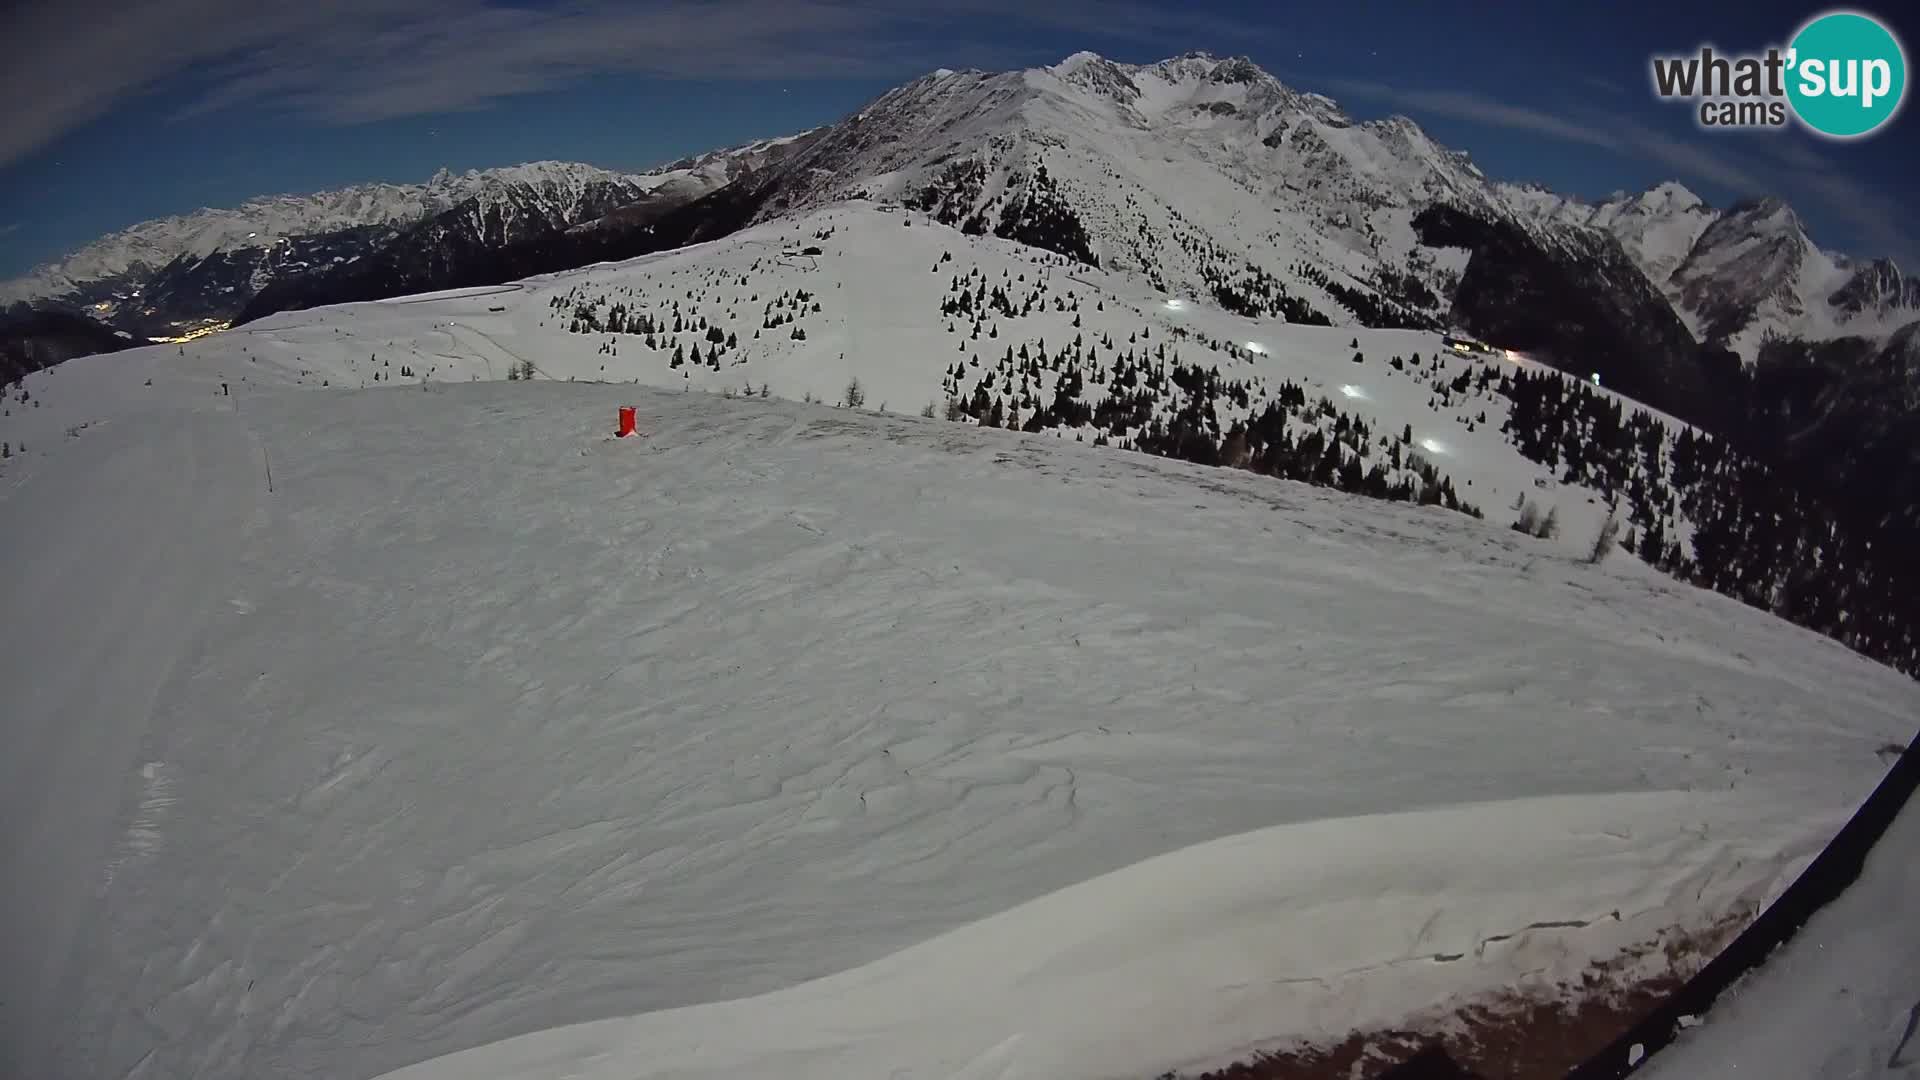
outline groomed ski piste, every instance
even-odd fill
[[[1655,573],[1627,555],[1583,561],[1603,509],[1522,459],[1500,436],[1497,398],[1431,410],[1429,383],[1383,360],[1439,350],[1439,335],[1252,321],[896,213],[852,205],[689,250],[462,295],[292,313],[193,342],[81,359],[30,377],[0,423],[13,455],[0,466],[0,608],[18,629],[0,662],[10,750],[0,761],[5,993],[0,995],[7,1075],[142,1077],[1116,1077],[1199,1070],[1273,1047],[1416,1023],[1514,988],[1551,996],[1626,955],[1647,975],[1665,943],[1735,929],[1806,864],[1886,770],[1885,747],[1910,738],[1920,686],[1807,631]],[[939,318],[953,275],[1040,277],[1080,307],[1004,321],[982,347],[1186,328],[1190,359],[1323,391],[1386,433],[1407,426],[1487,520],[1075,442],[1075,432],[1018,433],[917,416],[974,339]],[[567,326],[574,299],[614,293],[659,315],[676,299],[739,338],[715,369]],[[1508,530],[1505,506],[1548,492],[1566,525],[1554,541]],[[764,304],[804,289],[811,300],[773,331]],[[637,406],[642,437],[611,438],[617,406]],[[857,377],[865,408],[805,402],[834,400]],[[1443,357],[1441,374],[1510,359]]]

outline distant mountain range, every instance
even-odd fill
[[[599,219],[640,213],[650,206],[685,203],[735,179],[756,149],[743,148],[684,160],[644,174],[625,174],[577,163],[547,161],[457,174],[443,170],[419,185],[372,184],[303,196],[285,195],[256,198],[239,207],[152,220],[105,237],[22,278],[0,284],[0,307],[23,302],[37,308],[65,308],[145,338],[173,336],[238,316],[263,288],[297,278],[323,276],[399,249],[465,243],[485,248],[507,248]]]
[[[1880,341],[1920,315],[1920,283],[1886,260],[1858,260],[1816,248],[1792,209],[1772,198],[1716,210],[1675,182],[1596,203],[1493,180],[1404,117],[1356,123],[1330,98],[1289,88],[1247,60],[1192,53],[1150,65],[1124,65],[1084,52],[1051,67],[1003,73],[939,71],[889,92],[839,123],[791,137],[712,152],[635,175],[558,161],[435,176],[422,185],[371,184],[306,196],[277,196],[135,225],[0,287],[0,300],[74,309],[140,336],[159,337],[275,308],[501,279],[501,274],[562,268],[573,260],[645,252],[736,218],[740,224],[857,196],[927,205],[960,227],[1021,237],[1112,268],[1134,269],[1172,292],[1294,304],[1336,323],[1443,322],[1471,313],[1489,337],[1518,332],[1534,347],[1576,351],[1493,317],[1485,300],[1457,291],[1466,274],[1476,240],[1451,230],[1451,244],[1430,243],[1415,223],[1428,207],[1449,207],[1490,228],[1515,228],[1498,246],[1510,258],[1516,242],[1563,269],[1567,287],[1613,294],[1598,306],[1644,324],[1634,348],[1680,349],[1671,317],[1697,342],[1721,343],[1751,362],[1764,339],[1860,337]],[[729,193],[677,221],[662,219],[724,189]],[[1626,280],[1610,239],[1644,282]]]
[[[1701,340],[1724,342],[1751,359],[1765,338],[1796,337],[1819,340],[1854,334],[1881,338],[1920,317],[1920,279],[1906,277],[1890,259],[1858,260],[1814,246],[1793,209],[1777,198],[1756,199],[1716,211],[1678,183],[1668,182],[1634,195],[1621,194],[1597,204],[1559,197],[1536,187],[1508,188],[1510,199],[1543,219],[1599,228],[1613,235],[1643,271],[1666,295]]]
[[[888,92],[839,122],[794,136],[716,151],[636,175],[554,161],[299,197],[283,196],[136,225],[0,288],[0,300],[88,315],[136,337],[163,338],[283,310],[509,280],[673,248],[849,198],[911,206],[967,233],[989,233],[1140,278],[1162,291],[1249,315],[1367,327],[1457,328],[1615,388],[1730,438],[1754,455],[1791,464],[1811,483],[1856,493],[1866,514],[1914,519],[1913,503],[1869,493],[1882,469],[1897,468],[1891,487],[1905,492],[1920,469],[1920,438],[1909,419],[1920,400],[1920,284],[1886,259],[1857,259],[1817,248],[1792,208],[1773,198],[1714,209],[1676,182],[1595,202],[1495,180],[1403,116],[1359,123],[1326,96],[1289,88],[1248,60],[1193,53],[1142,66],[1080,53],[1050,67],[1000,73],[940,70]]]

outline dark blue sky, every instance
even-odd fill
[[[1793,133],[1702,133],[1686,107],[1654,101],[1645,75],[1652,52],[1687,53],[1705,41],[1736,52],[1781,42],[1821,5],[1641,3],[1587,5],[1174,3],[1002,0],[584,0],[547,4],[473,0],[341,0],[334,4],[252,0],[154,0],[138,5],[101,2],[29,5],[0,16],[0,38],[13,44],[0,95],[12,108],[0,136],[0,276],[8,276],[132,222],[274,192],[317,190],[370,180],[421,181],[442,165],[458,170],[553,157],[625,169],[835,120],[889,87],[938,66],[1000,68],[1052,63],[1081,48],[1129,61],[1150,61],[1191,49],[1248,55],[1290,84],[1330,94],[1360,119],[1404,112],[1494,175],[1594,197],[1675,177],[1717,204],[1758,192],[1788,197],[1821,244],[1859,254],[1893,254],[1908,270],[1920,270],[1920,231],[1911,206],[1920,122],[1911,109],[1873,138],[1843,145]],[[1906,42],[1920,41],[1920,20],[1907,5],[1864,9],[1892,22]]]

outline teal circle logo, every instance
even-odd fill
[[[1904,98],[1906,66],[1903,48],[1890,30],[1875,18],[1849,10],[1821,14],[1804,25],[1790,42],[1786,94],[1797,117],[1814,132],[1833,138],[1848,139],[1863,136],[1883,126],[1898,112]]]

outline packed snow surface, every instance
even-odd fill
[[[1914,915],[1915,896],[1920,896],[1920,802],[1911,801],[1871,852],[1860,879],[1830,905],[1813,916],[1799,934],[1717,1002],[1703,1024],[1654,1057],[1641,1075],[1651,1080],[1688,1080],[1700,1077],[1736,1077],[1742,1080],[1853,1080],[1870,1077],[1906,1077],[1920,1071],[1920,938]]]
[[[862,376],[903,409],[931,397],[952,339],[908,316],[927,299],[889,266],[837,280],[840,224],[816,270],[757,255],[825,299],[806,342],[772,336],[737,369],[690,378],[653,356],[596,357],[593,339],[541,324],[551,297],[597,275],[683,293],[751,270],[728,243],[482,295],[301,313],[192,343],[80,359],[28,378],[35,405],[10,404],[0,436],[30,446],[0,470],[0,606],[17,630],[0,661],[10,751],[0,763],[4,943],[0,1073],[24,1076],[370,1077],[416,1065],[424,1076],[1101,1076],[1219,1060],[1268,1039],[1342,1031],[1490,988],[1569,975],[1660,928],[1702,926],[1761,903],[1810,858],[1884,771],[1876,749],[1909,735],[1916,685],[1815,635],[1618,558],[1598,566],[1489,522],[1034,435],[782,400]],[[1423,388],[1348,359],[1351,334],[1237,319],[1197,305],[1179,318],[1270,347],[1258,363],[1334,388],[1363,383],[1380,425],[1418,418]],[[1472,492],[1532,490],[1532,472],[1488,428],[1432,427]],[[1139,321],[1159,300],[1084,288],[1080,315]],[[358,390],[379,356],[437,375]],[[776,397],[723,399],[721,376],[774,383]],[[566,375],[680,380],[672,390],[563,381]],[[907,249],[936,299],[953,269]],[[642,438],[610,438],[621,404],[638,406]],[[493,383],[519,358],[561,379]]]
[[[1683,907],[1732,903],[1754,879],[1738,870],[1746,859],[1779,866],[1772,843],[1792,842],[1799,827],[1739,796],[1666,792],[1534,798],[1274,827],[1185,848],[1066,889],[847,973],[767,995],[543,1032],[398,1071],[390,1080],[676,1077],[1110,1077],[1198,1061],[1287,1034],[1336,1041],[1353,1029],[1396,1024],[1467,992],[1493,993],[1574,976],[1586,958],[1651,938]],[[1737,823],[1742,840],[1734,843],[1699,835]]]

